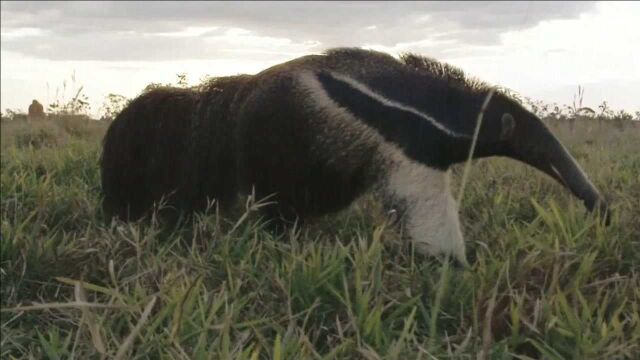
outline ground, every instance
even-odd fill
[[[640,359],[640,128],[580,123],[572,134],[564,124],[552,127],[612,204],[615,212],[611,226],[603,228],[574,197],[540,172],[508,159],[489,159],[473,162],[460,209],[471,267],[466,270],[454,268],[446,261],[420,256],[385,221],[375,194],[369,194],[347,210],[277,237],[267,231],[253,209],[258,206],[248,202],[247,215],[217,216],[215,209],[175,228],[118,223],[104,224],[99,206],[100,173],[97,164],[104,124],[80,122],[20,123],[2,122],[1,192],[2,228],[0,244],[1,358],[68,358],[203,359],[246,358],[297,359],[301,358],[432,359],[457,358]],[[456,198],[462,171],[461,165],[453,170]]]

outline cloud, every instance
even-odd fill
[[[161,32],[143,33],[143,36],[150,36],[173,37],[195,37],[205,35],[219,29],[218,27],[193,26],[195,27],[188,27],[180,31],[166,32]],[[127,31],[126,34],[133,34],[136,32]]]
[[[1,66],[2,107],[22,107],[34,98],[46,100],[54,96],[47,91],[64,82],[74,68],[96,110],[105,94],[114,92],[133,97],[149,82],[173,82],[177,73],[186,73],[193,84],[204,75],[227,75],[241,73],[254,73],[292,58],[337,46],[362,46],[395,54],[408,51],[418,52],[462,67],[466,72],[494,84],[507,86],[527,95],[560,102],[571,98],[578,84],[586,85],[588,101],[600,102],[605,97],[611,104],[637,110],[637,86],[640,75],[639,56],[632,45],[640,42],[635,28],[640,11],[639,3],[625,2],[328,2],[4,2],[0,3]]]
[[[0,36],[6,40],[9,41],[22,38],[29,37],[38,37],[45,36],[48,32],[40,28],[34,27],[20,27],[18,28],[9,29],[2,31]]]
[[[294,54],[336,46],[368,46],[381,49],[419,48],[432,50],[436,55],[448,49],[473,45],[490,45],[498,43],[502,32],[530,27],[544,20],[576,17],[580,14],[594,9],[593,3],[563,2],[340,2],[89,2],[2,2],[2,49],[44,59],[63,60],[105,60],[110,61],[129,60],[144,61],[198,59],[247,52]],[[21,29],[40,29],[38,36],[11,36]],[[38,46],[45,42],[48,46]]]

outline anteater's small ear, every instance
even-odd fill
[[[501,132],[500,139],[503,140],[509,139],[512,135],[515,127],[515,120],[513,116],[509,113],[504,113],[502,116],[501,120],[502,126]]]

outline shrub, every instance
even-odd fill
[[[17,148],[26,148],[30,147],[35,148],[51,147],[65,143],[68,139],[68,134],[62,129],[54,124],[46,123],[39,124],[32,124],[31,126],[22,128],[17,131],[15,137],[15,144]]]

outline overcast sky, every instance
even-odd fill
[[[570,103],[579,84],[585,87],[585,105],[596,106],[606,99],[612,107],[631,111],[640,110],[640,2],[265,2],[3,2],[1,8],[1,109],[25,109],[34,98],[46,105],[62,96],[63,84],[75,70],[76,88],[82,85],[91,102],[94,115],[99,111],[106,94],[115,92],[133,98],[150,82],[174,82],[178,73],[186,73],[192,85],[205,75],[224,75],[256,72],[283,61],[336,46],[361,46],[395,54],[412,51],[448,62],[485,81],[511,88],[527,96],[549,102]],[[72,97],[69,83],[65,96]]]

